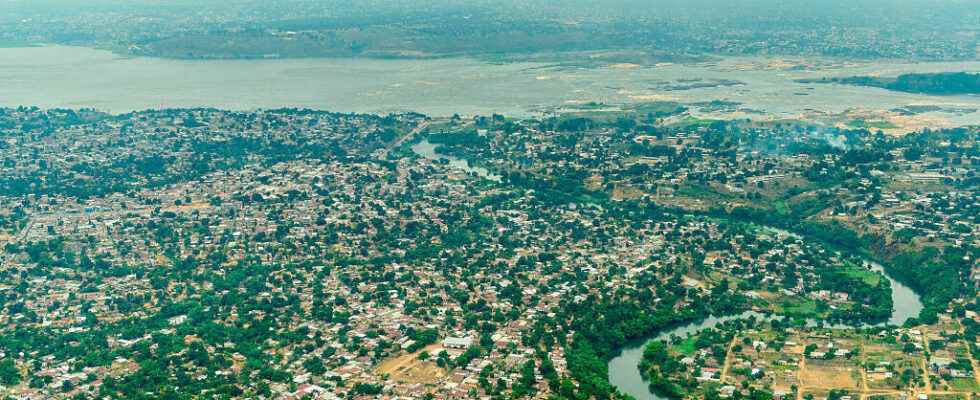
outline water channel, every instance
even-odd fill
[[[728,100],[775,115],[790,116],[809,110],[837,112],[856,107],[883,109],[913,105],[929,105],[980,109],[980,98],[973,96],[932,96],[891,92],[879,89],[838,85],[809,85],[798,83],[795,79],[858,75],[892,75],[909,72],[980,71],[980,62],[950,63],[857,63],[825,69],[789,71],[744,66],[767,65],[774,60],[762,58],[734,58],[715,63],[669,65],[628,70],[565,67],[538,63],[493,64],[465,58],[420,61],[414,60],[331,59],[253,61],[190,61],[120,57],[104,51],[72,47],[50,46],[34,48],[0,49],[0,104],[5,106],[34,105],[45,107],[90,107],[113,112],[125,112],[147,108],[203,106],[245,110],[289,106],[356,112],[418,111],[433,115],[506,113],[525,116],[546,105],[590,102],[640,102],[660,99],[682,101]],[[685,325],[632,344],[609,362],[609,380],[622,391],[640,400],[660,400],[641,378],[637,367],[646,341],[699,331],[735,317],[712,318]],[[889,323],[900,324],[923,309],[920,299],[911,289],[888,276],[895,307]],[[436,153],[434,144],[424,141],[411,146],[414,152],[427,159],[442,160],[464,172],[497,181],[502,177],[464,160]],[[693,78],[705,80],[738,79],[738,85],[665,92],[661,85]],[[941,116],[963,125],[980,122],[980,111]],[[870,269],[881,271],[881,265],[871,264]]]
[[[640,374],[638,367],[646,344],[654,340],[663,340],[675,335],[681,337],[715,326],[726,321],[754,316],[763,318],[764,315],[753,312],[748,312],[733,316],[710,317],[700,321],[679,326],[659,333],[651,337],[631,342],[618,356],[608,362],[609,381],[622,392],[630,395],[639,400],[669,400],[651,392]],[[881,324],[901,325],[910,318],[916,317],[923,308],[920,297],[909,287],[899,282],[887,274],[882,265],[871,261],[865,261],[865,267],[872,271],[880,273],[890,282],[893,304],[892,314],[888,321]],[[454,167],[485,178],[499,181],[501,177],[484,168],[470,165],[468,161],[436,153],[436,146],[425,139],[411,147],[416,154],[431,160],[444,160]],[[795,234],[781,229],[765,227],[766,230],[785,235],[800,237]]]
[[[451,166],[468,173],[471,173],[484,178],[499,182],[502,176],[497,175],[482,167],[476,166],[471,166],[467,160],[459,159],[455,157],[439,154],[435,150],[436,146],[425,139],[411,146],[412,151],[418,155],[431,160],[444,160]]]

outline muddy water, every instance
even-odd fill
[[[0,48],[0,106],[34,105],[42,107],[94,108],[115,113],[162,107],[212,107],[236,110],[264,108],[301,107],[344,112],[383,113],[393,111],[414,111],[437,116],[501,113],[514,116],[535,115],[555,107],[586,102],[631,103],[663,99],[690,102],[724,100],[742,103],[741,107],[777,116],[794,116],[812,111],[837,113],[850,109],[886,110],[913,105],[926,105],[980,109],[980,96],[941,97],[893,92],[880,89],[828,84],[800,84],[795,79],[859,75],[892,75],[909,72],[980,71],[980,62],[907,63],[875,62],[818,64],[811,69],[788,69],[777,59],[754,57],[731,58],[712,63],[663,65],[637,68],[591,68],[539,63],[491,63],[469,58],[424,60],[324,59],[186,61],[149,58],[124,58],[105,51],[74,47]],[[980,123],[980,112],[935,112],[928,115],[962,124]]]

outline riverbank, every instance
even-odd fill
[[[755,312],[746,312],[735,316],[709,317],[701,321],[684,325],[660,332],[651,337],[633,341],[630,346],[623,349],[619,356],[613,358],[608,362],[609,380],[620,392],[630,395],[638,400],[671,400],[651,392],[645,379],[641,376],[639,368],[646,345],[652,341],[661,340],[675,336],[683,337],[715,326],[726,321],[748,318],[752,316],[759,317],[767,317],[767,315]],[[880,264],[869,262],[871,270],[882,273],[890,282],[892,289],[893,314],[887,322],[881,323],[875,326],[900,326],[908,320],[917,316],[923,307],[920,297],[910,288],[902,284],[887,274]],[[845,329],[858,326],[837,325],[835,328]],[[816,325],[816,321],[810,320],[807,325]]]
[[[607,381],[622,392],[639,399],[663,400],[649,391],[647,382],[642,378],[638,369],[645,345],[651,341],[665,338],[673,335],[682,336],[712,327],[721,322],[751,316],[762,317],[766,315],[756,312],[748,312],[733,316],[708,316],[696,322],[685,323],[656,333],[649,337],[632,341],[619,351],[619,355],[607,360]],[[888,281],[891,292],[891,302],[893,306],[888,320],[877,324],[877,326],[891,325],[900,326],[910,319],[916,317],[923,308],[921,300],[913,290],[890,276],[882,265],[872,261],[864,260],[863,266],[873,272],[882,274]],[[415,154],[426,158],[448,162],[465,172],[487,177],[490,173],[486,168],[472,167],[467,161],[436,153],[434,144],[424,140],[413,145],[411,149]],[[755,222],[750,222],[759,229],[767,230],[780,236],[801,238],[805,236],[777,227],[761,225]],[[741,220],[730,215],[713,215],[709,213],[703,217],[711,218]],[[861,325],[835,325],[836,328],[845,329]],[[818,326],[817,320],[810,319],[807,323],[812,326]],[[686,213],[680,210],[672,210],[679,217]],[[827,243],[831,248],[835,247],[833,243]],[[823,243],[818,237],[816,240]]]
[[[720,324],[687,337],[656,341],[645,348],[641,368],[655,390],[676,398],[715,398],[739,393],[746,395],[767,393],[776,398],[828,398],[848,396],[855,398],[896,399],[915,398],[924,395],[930,398],[969,399],[980,387],[975,380],[978,370],[971,358],[973,335],[969,333],[964,337],[956,333],[977,322],[947,313],[939,323],[899,327],[888,326],[869,329],[836,329],[809,325],[787,324],[779,319],[746,319]]]
[[[437,153],[436,148],[437,146],[424,139],[416,143],[412,144],[411,149],[414,153],[427,159],[447,162],[448,164],[465,172],[474,174],[482,178],[485,178],[496,182],[500,182],[502,178],[500,175],[494,173],[483,167],[475,166],[471,166],[469,161]]]
[[[639,368],[645,346],[651,341],[667,339],[674,335],[682,337],[691,334],[716,326],[722,322],[754,316],[763,316],[763,314],[752,312],[745,312],[734,316],[718,317],[709,317],[700,321],[684,324],[674,328],[663,331],[651,337],[632,341],[630,345],[623,349],[619,356],[613,358],[608,362],[609,382],[622,393],[629,395],[638,400],[666,400],[651,392],[647,382],[641,375]]]
[[[621,392],[640,400],[666,400],[650,391],[647,383],[642,377],[638,368],[643,356],[644,348],[649,341],[660,340],[674,336],[686,336],[731,320],[751,317],[768,318],[767,314],[749,311],[733,316],[709,316],[698,321],[681,324],[669,329],[663,330],[649,337],[632,341],[620,351],[619,355],[607,361],[608,381]],[[864,266],[875,273],[881,273],[888,281],[891,289],[892,313],[888,321],[877,324],[878,326],[891,325],[900,326],[908,320],[917,316],[923,307],[921,300],[913,290],[891,277],[879,263],[865,260]],[[465,160],[437,153],[433,144],[423,140],[412,145],[411,150],[417,155],[430,159],[444,161],[467,173],[500,181],[500,176],[493,174],[485,168],[472,166]],[[786,236],[801,237],[797,234],[775,227],[761,226],[762,229],[767,229]],[[836,328],[850,328],[858,325],[837,325]],[[812,326],[818,325],[816,320],[810,320],[806,323]]]

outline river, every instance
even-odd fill
[[[683,325],[661,332],[650,338],[633,341],[626,346],[618,356],[608,362],[609,381],[622,392],[630,395],[639,400],[669,400],[650,392],[647,384],[641,376],[638,367],[642,357],[644,347],[649,341],[666,339],[674,335],[681,336],[692,334],[730,320],[752,316],[763,317],[763,315],[755,312],[747,312],[736,316],[710,317],[700,321]],[[881,324],[901,325],[910,318],[916,317],[923,308],[920,297],[910,288],[889,276],[881,265],[874,262],[866,261],[865,266],[873,271],[881,273],[890,282],[893,302],[893,311],[888,321]],[[465,160],[439,154],[435,152],[435,145],[425,140],[411,146],[413,152],[425,158],[436,160],[446,160],[450,165],[463,171],[496,181],[500,181],[500,176],[492,173],[485,168],[472,166]],[[766,227],[766,229],[788,235],[799,236],[781,229]]]
[[[797,79],[862,75],[888,76],[911,72],[980,71],[980,62],[905,63],[884,61],[823,64],[805,68],[784,68],[780,59],[757,57],[736,57],[710,63],[591,68],[531,62],[491,63],[469,58],[423,60],[327,59],[193,61],[121,57],[106,51],[78,47],[44,46],[0,49],[0,106],[90,108],[117,113],[154,108],[211,107],[234,110],[289,107],[300,107],[345,112],[378,113],[413,111],[435,116],[501,113],[513,116],[533,116],[552,111],[555,107],[594,102],[615,104],[667,100],[683,102],[722,100],[740,103],[744,109],[761,112],[770,117],[794,117],[808,112],[837,113],[852,109],[886,110],[910,106],[935,106],[947,109],[922,114],[955,125],[980,124],[980,98],[976,96],[936,96],[902,93],[856,86],[800,84]],[[609,363],[611,383],[640,400],[659,398],[649,393],[637,370],[643,343],[638,341]],[[890,322],[899,323],[918,313],[922,303],[910,289],[891,279],[896,308]],[[497,181],[500,177],[462,160],[437,155],[429,142],[414,144],[413,150],[426,158],[445,159],[458,169]],[[700,323],[680,327],[661,335],[682,334],[714,325],[724,319],[710,318]]]
[[[465,172],[474,174],[481,177],[497,182],[501,182],[501,176],[493,173],[485,168],[477,166],[471,166],[467,160],[460,159],[453,157],[436,153],[435,148],[436,146],[428,141],[429,140],[423,140],[411,146],[412,151],[418,155],[431,160],[443,160],[447,161],[449,165]]]
[[[980,62],[901,63],[884,61],[840,63],[806,59],[810,67],[789,68],[782,58],[738,57],[707,63],[648,66],[585,67],[533,62],[491,63],[468,57],[427,60],[326,59],[244,60],[180,60],[122,57],[106,51],[78,47],[44,46],[0,49],[0,106],[92,108],[115,113],[166,107],[211,107],[235,110],[288,107],[301,107],[344,112],[383,113],[395,111],[414,111],[437,117],[499,113],[520,117],[550,112],[555,107],[591,102],[615,104],[665,100],[696,102],[723,100],[741,103],[743,108],[766,113],[746,112],[745,117],[791,117],[810,112],[836,113],[849,109],[887,110],[917,104],[980,110],[980,96],[933,96],[893,92],[880,89],[830,84],[814,85],[796,83],[796,79],[859,75],[893,75],[907,72],[980,71]],[[925,115],[957,124],[980,124],[980,112],[942,111]]]
[[[609,381],[622,392],[630,395],[639,400],[670,400],[650,392],[648,385],[641,376],[638,366],[641,361],[644,347],[651,340],[662,340],[673,335],[683,336],[713,327],[724,321],[747,317],[751,315],[760,316],[760,314],[750,312],[737,316],[719,317],[710,317],[702,321],[684,325],[659,333],[653,337],[631,342],[619,355],[608,362]],[[868,261],[866,265],[874,271],[883,273],[891,284],[894,310],[887,324],[900,325],[910,318],[917,316],[923,307],[919,296],[911,289],[884,273],[883,267],[879,264]]]
[[[639,400],[669,400],[650,392],[647,384],[641,376],[638,367],[642,357],[644,347],[649,341],[666,339],[674,335],[683,337],[717,325],[725,321],[752,316],[763,317],[763,315],[755,312],[747,312],[736,316],[710,317],[700,321],[683,325],[661,332],[650,338],[632,341],[622,351],[620,355],[608,361],[609,381],[622,392],[630,395]],[[880,273],[890,282],[893,310],[889,320],[881,325],[889,324],[899,326],[909,319],[918,315],[923,308],[920,297],[909,287],[897,281],[887,274],[881,264],[865,260],[865,267]],[[496,181],[500,181],[500,176],[492,173],[485,168],[472,166],[465,160],[436,153],[434,145],[425,139],[411,147],[412,151],[425,158],[436,160],[446,160],[450,165],[463,171]],[[770,227],[764,227],[764,229],[795,237],[800,237],[792,232]]]
[[[897,281],[885,272],[883,266],[877,263],[871,262],[867,262],[872,271],[880,272],[889,280],[892,289],[893,311],[892,315],[889,320],[888,324],[899,326],[903,324],[909,319],[918,316],[920,312],[924,307],[919,296],[909,287]]]

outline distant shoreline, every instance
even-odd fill
[[[629,67],[606,63],[628,55],[612,52],[602,54],[599,63],[578,53],[542,53],[529,58],[484,59],[472,57],[413,60],[357,58],[328,58],[260,60],[178,60],[122,55],[109,49],[45,44],[38,47],[0,49],[0,98],[4,106],[37,105],[46,108],[92,108],[115,113],[146,109],[204,107],[239,110],[291,107],[370,113],[413,111],[435,116],[500,114],[533,117],[590,104],[618,105],[668,101],[698,105],[699,114],[711,119],[815,118],[830,123],[862,119],[870,127],[964,126],[980,124],[980,114],[958,111],[980,109],[975,97],[944,98],[819,85],[806,96],[793,95],[804,87],[793,79],[844,76],[968,70],[980,69],[979,62],[911,63],[894,60],[869,63],[822,57],[731,57],[701,63],[663,63],[651,66]],[[898,115],[887,114],[889,110],[903,110],[904,119],[893,121]],[[933,106],[930,111],[909,106]]]
[[[797,80],[798,83],[813,84],[823,84],[832,83],[856,86],[874,87],[898,92],[944,96],[967,95],[975,95],[980,94],[980,72],[943,72],[939,73],[915,73],[903,74],[893,77],[860,76],[811,79],[803,79]]]
[[[0,49],[21,48],[28,48],[43,47],[46,45],[41,43],[17,42],[10,42],[0,41]]]

